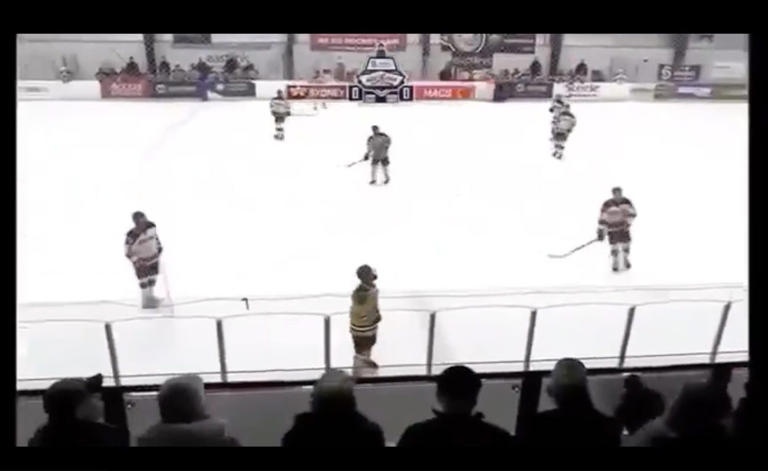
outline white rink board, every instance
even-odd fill
[[[91,319],[107,321],[137,315],[135,277],[121,250],[132,210],[143,209],[157,224],[174,301],[223,296],[231,300],[177,306],[176,315],[223,316],[247,312],[239,297],[318,293],[341,294],[302,301],[252,300],[250,312],[345,312],[357,265],[366,262],[378,268],[384,323],[379,343],[383,353],[395,332],[413,346],[376,359],[381,363],[401,364],[417,359],[424,319],[411,320],[390,311],[511,302],[509,294],[485,295],[481,300],[437,295],[427,298],[386,298],[387,294],[438,291],[442,293],[502,290],[506,287],[685,285],[747,282],[747,105],[743,103],[573,103],[578,122],[561,163],[550,157],[548,103],[538,102],[413,104],[401,107],[331,103],[316,116],[288,119],[285,143],[272,141],[273,125],[266,102],[34,102],[18,103],[18,298],[22,303],[122,299],[126,305],[20,306],[19,319]],[[611,274],[607,246],[596,245],[563,260],[549,259],[545,254],[564,251],[593,237],[600,203],[620,184],[639,210],[634,228],[631,272]],[[367,165],[346,168],[346,164],[361,157],[371,124],[377,124],[392,137],[392,183],[386,187],[369,187]],[[438,320],[435,357],[448,357],[493,331],[479,327],[443,332]],[[629,302],[666,296],[661,292],[572,295],[573,300]],[[347,337],[333,345],[332,363],[346,365],[351,346]],[[515,303],[545,305],[552,295],[543,293],[515,296]],[[746,342],[743,329],[728,330],[724,333],[723,346]],[[167,363],[159,353],[146,361],[157,371],[185,364]],[[18,346],[26,359],[37,358],[37,341]],[[334,338],[341,336],[343,317],[333,318]],[[200,368],[219,367],[215,357],[204,361]],[[674,297],[697,298],[699,293],[675,292]],[[93,338],[93,349],[103,348],[103,338]],[[522,355],[524,345],[503,345]],[[503,358],[507,353],[492,351],[487,358]],[[205,345],[216,335],[205,330]],[[519,323],[525,338],[528,319]],[[314,357],[305,361],[311,366],[323,360]],[[672,330],[688,332],[688,323]],[[129,371],[141,368],[139,357]],[[25,372],[49,371],[36,366]],[[25,328],[29,337],[38,325]],[[503,346],[491,338],[485,344]]]

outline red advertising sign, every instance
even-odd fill
[[[117,97],[124,98],[137,98],[148,97],[151,95],[152,89],[150,82],[147,78],[142,76],[137,77],[133,76],[121,75],[116,77],[106,77],[100,81],[101,91],[102,98],[113,98]]]
[[[286,88],[286,97],[290,100],[312,99],[335,100],[347,100],[348,85],[301,84],[289,84]]]
[[[314,51],[373,51],[379,43],[383,43],[388,52],[406,50],[407,40],[407,34],[310,34],[310,49]]]
[[[470,85],[449,85],[436,85],[432,86],[424,85],[414,85],[415,100],[451,100],[470,99],[474,98],[474,87]]]

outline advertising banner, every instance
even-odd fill
[[[683,65],[676,67],[670,64],[659,64],[657,76],[657,80],[667,82],[695,82],[699,80],[701,72],[701,65]]]
[[[493,54],[498,53],[527,54],[535,54],[536,34],[440,34],[441,50],[452,52],[451,66],[458,71],[470,72],[470,76],[474,76],[473,72],[478,71],[490,70],[493,65]]]
[[[407,34],[310,34],[310,50],[315,51],[371,51],[375,50],[377,45],[382,43],[388,52],[399,51],[405,51],[407,46]]]
[[[321,100],[346,100],[348,96],[348,85],[340,84],[288,84],[286,87],[286,98],[290,100],[314,99]]]
[[[152,97],[158,98],[202,97],[199,83],[186,81],[181,82],[169,81],[157,81],[153,84],[152,91]]]
[[[732,84],[694,84],[696,85],[662,83],[656,85],[654,92],[654,99],[692,99],[721,100],[748,100],[748,90],[746,85]]]
[[[216,83],[211,87],[209,88],[210,92],[223,97],[256,97],[256,88],[254,83],[250,81],[230,81],[228,82],[222,82]]]
[[[495,53],[530,54],[535,54],[536,34],[440,34],[441,49],[444,51],[449,51],[460,54],[489,56]]]
[[[714,62],[712,65],[710,74],[712,79],[720,79],[739,80],[746,79],[746,67],[745,63],[739,62]]]
[[[121,75],[114,77],[106,77],[100,81],[101,93],[102,98],[143,98],[151,96],[152,89],[150,81],[146,77],[140,76],[134,76]]]
[[[577,82],[573,83],[554,83],[553,94],[560,94],[564,96],[578,100],[582,99],[587,100],[625,100],[630,98],[630,86],[626,84],[607,82],[592,82],[582,83]]]
[[[543,98],[551,98],[553,94],[553,84],[546,82],[497,82],[494,94],[494,100],[501,101],[508,99]]]
[[[474,86],[470,85],[414,85],[415,100],[451,100],[474,99]]]

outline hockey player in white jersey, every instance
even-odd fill
[[[562,108],[553,124],[552,135],[552,140],[554,144],[553,158],[562,159],[563,155],[564,147],[566,140],[576,124],[576,117],[571,113],[569,104],[565,103]]]
[[[290,105],[284,97],[282,90],[278,90],[276,96],[271,99],[270,104],[270,109],[275,121],[276,133],[273,137],[279,141],[284,139],[284,124],[286,117],[290,115]]]
[[[367,150],[362,161],[371,160],[371,179],[370,184],[374,186],[377,182],[377,167],[381,165],[385,177],[384,184],[388,184],[390,180],[389,169],[389,159],[388,150],[391,144],[391,138],[385,133],[381,132],[378,126],[374,125],[372,129],[373,134],[367,139]]]
[[[558,118],[560,113],[567,104],[562,95],[560,94],[555,95],[549,111],[552,115],[552,125],[553,129],[556,122]]]
[[[141,288],[142,308],[147,309],[157,308],[162,300],[154,296],[153,292],[159,272],[160,255],[163,249],[157,234],[157,230],[155,224],[147,219],[143,212],[137,210],[132,216],[134,227],[127,233],[125,243],[125,255],[132,263]]]

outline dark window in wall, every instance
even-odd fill
[[[211,44],[211,34],[173,34],[173,42],[177,44]]]

